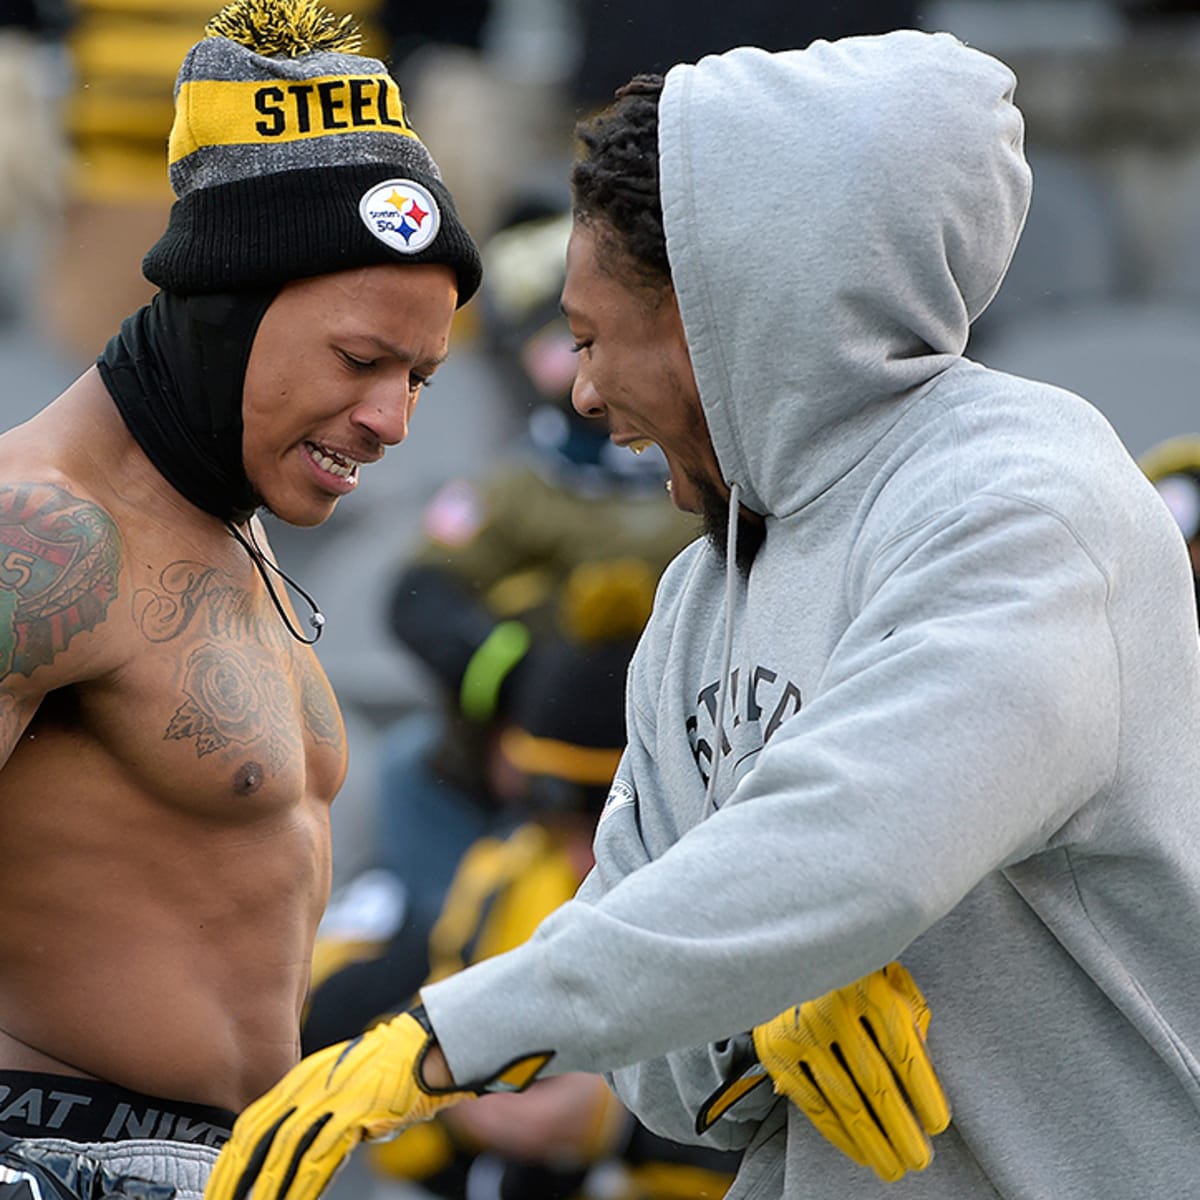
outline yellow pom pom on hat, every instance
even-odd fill
[[[296,278],[386,262],[445,263],[456,272],[460,307],[477,291],[481,274],[480,252],[460,220],[437,165],[408,120],[399,85],[381,61],[357,53],[361,40],[351,17],[337,15],[314,0],[234,0],[209,21],[204,38],[189,49],[175,83],[175,117],[168,148],[170,182],[176,195],[167,230],[143,260],[144,275],[162,289],[187,294],[277,286]]]

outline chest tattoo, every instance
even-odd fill
[[[287,648],[287,635],[276,620],[265,620],[249,591],[230,584],[218,569],[198,562],[181,560],[169,565],[160,573],[158,589],[142,588],[135,595],[135,609],[141,633],[151,642],[164,643],[175,639],[199,626],[210,637],[235,640],[247,640],[266,646]]]
[[[187,653],[180,689],[184,697],[168,723],[164,736],[167,740],[193,740],[199,757],[245,745],[263,754],[263,762],[246,760],[232,779],[235,792],[252,795],[262,784],[265,770],[277,771],[289,760],[302,752],[296,714],[315,741],[338,744],[341,733],[323,680],[307,653],[296,654],[289,636],[273,609],[267,613],[248,590],[232,585],[222,571],[199,562],[179,560],[162,569],[156,588],[140,588],[135,596],[135,614],[141,632],[151,642],[161,644],[186,638],[195,643]]]
[[[269,766],[278,771],[295,747],[293,738],[284,737],[294,721],[294,702],[283,669],[265,669],[260,656],[251,656],[242,648],[231,643],[203,643],[195,647],[188,656],[182,687],[185,698],[170,720],[164,736],[168,739],[194,739],[198,757],[235,745],[264,745]]]

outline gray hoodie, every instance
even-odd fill
[[[748,1151],[730,1197],[999,1197],[1026,1200],[1173,1198],[1200,1193],[1200,655],[1189,565],[1177,527],[1103,418],[1075,394],[991,371],[963,357],[969,325],[997,290],[1023,224],[1030,185],[1009,69],[947,36],[905,32],[772,55],[746,48],[670,71],[661,105],[660,156],[668,252],[705,412],[724,477],[766,521],[766,536],[748,578],[732,575],[703,541],[670,565],[629,675],[628,746],[596,835],[596,867],[576,899],[551,916],[527,945],[423,991],[431,1020],[457,1079],[483,1078],[525,1052],[554,1051],[550,1071],[603,1070],[647,1126],[675,1140],[692,1140],[697,1108],[748,1056],[746,1029],[900,957],[931,1003],[930,1050],[955,1114],[929,1169],[888,1186],[826,1144],[802,1115],[760,1088],[708,1135],[711,1144]],[[727,691],[721,732],[715,725],[722,679]],[[717,769],[711,813],[704,792]]]

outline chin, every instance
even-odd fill
[[[277,504],[264,500],[264,507],[278,520],[290,526],[301,528],[310,528],[318,526],[325,522],[335,510],[339,498],[332,498],[328,503],[320,505],[299,503],[295,505]]]
[[[706,508],[703,491],[689,475],[679,480],[673,474],[668,480],[665,487],[673,505],[679,511],[697,515],[704,515]]]
[[[316,511],[308,511],[289,523],[298,527],[309,528],[321,525],[332,515],[337,505],[336,500]]]

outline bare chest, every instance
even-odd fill
[[[301,800],[330,802],[345,775],[345,731],[331,690],[312,650],[294,639],[240,548],[220,556],[218,566],[198,556],[139,561],[136,544],[127,558],[109,620],[121,624],[120,637],[128,649],[118,671],[47,697],[29,731],[47,752],[54,743],[71,742],[76,757],[93,758],[96,772],[123,775],[135,790],[219,819],[226,804],[230,816],[284,810]]]

